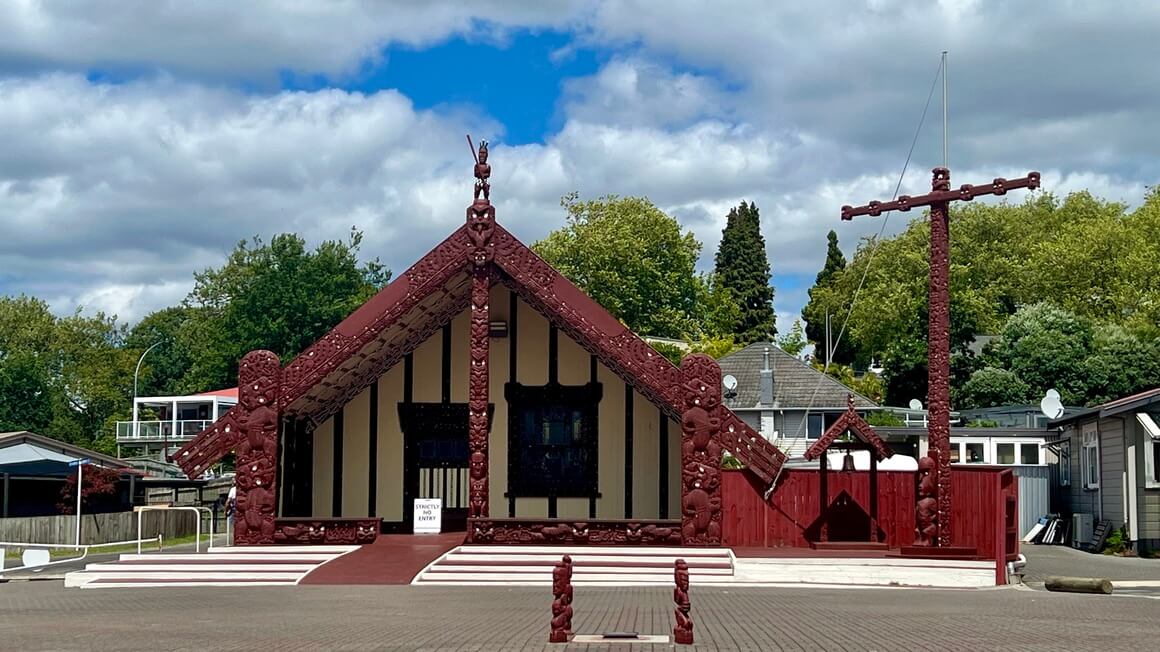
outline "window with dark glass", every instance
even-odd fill
[[[524,496],[590,497],[597,493],[597,429],[599,386],[550,386],[544,387],[509,386],[509,496]]]
[[[841,415],[840,413],[810,413],[807,417],[807,438],[811,440],[819,439],[829,427],[835,423]]]

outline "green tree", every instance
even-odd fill
[[[1030,401],[1033,393],[1030,387],[1012,371],[991,367],[985,367],[973,373],[963,386],[955,408],[968,409],[1020,404]]]
[[[682,230],[678,222],[644,198],[608,196],[582,202],[574,192],[560,200],[567,213],[566,224],[532,247],[536,252],[636,333],[658,337],[697,339],[705,329],[705,306],[698,301],[715,294],[718,302],[728,301],[716,290],[717,284],[699,277],[694,270],[702,247],[691,232]]]
[[[777,344],[784,351],[796,357],[800,355],[807,345],[801,320],[795,320],[789,333],[782,336],[778,339]]]
[[[1084,404],[1089,386],[1082,366],[1092,351],[1093,330],[1090,321],[1071,312],[1047,303],[1040,303],[1020,309],[1012,316],[1004,327],[996,351],[1005,368],[1014,373],[1027,385],[1035,396],[1041,396],[1049,389],[1056,388],[1065,404]]]
[[[761,233],[759,212],[756,204],[743,202],[730,210],[715,259],[715,273],[724,287],[730,290],[741,311],[741,315],[734,328],[738,342],[742,344],[763,341],[771,341],[777,333],[776,318],[773,305],[774,290],[770,282],[770,267],[763,237]]]
[[[827,233],[827,251],[824,265],[817,275],[814,286],[809,290],[810,299],[802,309],[802,318],[806,321],[805,330],[805,338],[814,345],[814,357],[824,364],[826,360],[826,314],[829,307],[825,294],[835,279],[847,267],[847,261],[839,246],[838,235],[833,229]],[[831,313],[831,329],[830,338],[831,344],[835,344],[833,361],[844,364],[854,363],[855,355],[852,343],[854,338],[848,333],[839,338],[839,333],[845,312],[840,313]]]
[[[165,396],[204,391],[208,388],[183,386],[182,381],[193,362],[193,352],[184,333],[197,318],[201,310],[185,306],[175,306],[162,309],[149,314],[131,328],[125,342],[125,347],[135,351],[139,356],[151,347],[156,345],[141,362],[141,369],[138,380],[138,394],[144,396]]]
[[[251,242],[241,241],[222,267],[195,274],[195,286],[186,300],[185,308],[197,310],[197,319],[187,319],[179,331],[179,346],[191,353],[191,364],[180,385],[188,390],[205,391],[236,384],[238,361],[248,350],[270,349],[286,362],[332,329],[389,281],[390,273],[375,259],[361,265],[357,259],[363,234],[353,229],[349,241],[325,241],[309,252],[303,239],[295,234],[278,234],[267,244],[256,237]]]
[[[1149,389],[1160,385],[1160,346],[1157,341],[1138,337],[1122,326],[1104,325],[1094,329],[1091,354],[1082,362],[1082,376],[1087,384],[1085,395],[1087,404],[1094,405]]]

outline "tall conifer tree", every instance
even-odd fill
[[[825,364],[826,359],[826,339],[825,308],[820,302],[819,291],[829,286],[837,275],[845,270],[847,262],[839,246],[838,237],[834,230],[830,230],[827,235],[827,250],[825,264],[817,276],[814,287],[809,290],[810,300],[801,312],[806,322],[805,334],[807,338],[815,347],[815,358]],[[853,361],[854,351],[850,334],[846,332],[838,342],[842,315],[831,314],[831,342],[837,341],[833,354],[834,362],[848,364]]]
[[[715,272],[722,285],[729,289],[733,298],[740,308],[740,317],[734,330],[736,341],[740,344],[772,340],[776,334],[776,319],[773,305],[774,289],[770,283],[770,267],[760,226],[759,210],[753,202],[743,202],[729,212],[715,261]]]

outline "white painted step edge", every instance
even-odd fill
[[[295,553],[307,553],[330,554],[350,552],[361,547],[357,545],[330,545],[308,546],[278,545],[280,546],[215,546],[208,549],[209,553],[263,554],[270,554],[275,555]]]
[[[552,576],[549,567],[536,565],[531,566],[509,565],[501,566],[483,565],[438,564],[425,570],[424,573],[505,573],[509,574],[522,573],[538,573],[548,577]],[[637,567],[614,567],[598,565],[594,566],[574,566],[573,571],[573,577],[588,575],[595,573],[630,573],[656,575],[672,578],[675,570],[671,567],[641,568]],[[732,567],[718,568],[701,568],[690,566],[690,574],[733,575],[734,571]]]
[[[79,588],[86,589],[127,588],[163,588],[186,587],[248,587],[295,586],[295,581],[256,581],[243,583],[239,582],[218,582],[210,581],[198,582],[159,582],[155,583],[145,582],[121,583],[89,584],[80,585]]]
[[[248,572],[185,572],[181,571],[167,572],[156,571],[135,573],[131,572],[105,571],[90,573],[81,571],[85,575],[90,575],[95,579],[134,579],[211,580],[215,579],[254,580],[296,580],[303,574],[294,572],[288,573],[271,572],[267,573]]]
[[[136,564],[96,563],[86,565],[84,572],[106,572],[110,571],[123,572],[193,571],[200,572],[271,572],[304,573],[315,568],[315,564],[264,564],[258,562],[250,564],[183,564],[179,563],[165,564]]]
[[[262,558],[252,555],[242,555],[225,553],[221,554],[212,553],[200,554],[166,554],[162,553],[148,554],[125,553],[120,555],[119,561],[128,561],[144,560],[155,561],[179,561],[201,560],[205,562],[216,561],[246,561],[251,562],[260,560]],[[294,553],[283,555],[272,555],[265,558],[291,561],[314,562],[323,562],[340,556],[335,554],[316,554]]]

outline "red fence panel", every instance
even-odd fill
[[[725,545],[739,547],[807,547],[815,540],[820,518],[827,506],[822,506],[820,472],[814,469],[785,469],[768,501],[762,499],[765,488],[741,471],[723,471],[723,541]],[[995,559],[999,568],[1018,555],[1017,507],[1018,499],[1018,482],[1009,468],[957,464],[952,470],[952,509],[954,546],[974,547],[981,558]],[[912,545],[914,541],[915,515],[915,472],[878,472],[878,525],[884,541],[892,548]],[[870,513],[870,473],[866,471],[843,472],[832,469],[827,475],[828,500],[832,504],[844,491],[864,513]]]

